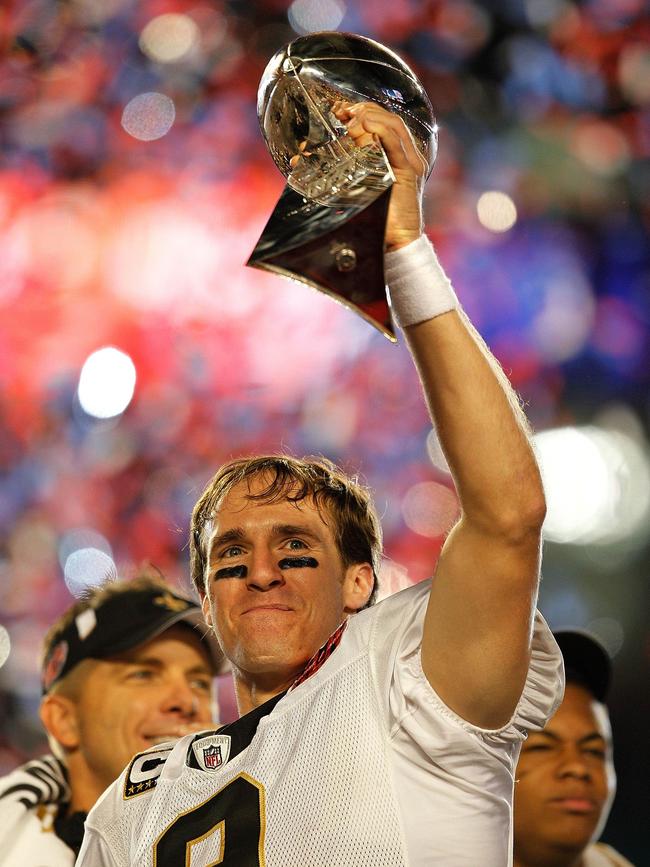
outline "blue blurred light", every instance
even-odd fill
[[[518,35],[509,39],[505,46],[510,71],[505,80],[504,93],[509,104],[525,117],[541,115],[555,102],[559,102],[571,108],[597,110],[603,106],[606,95],[606,87],[597,69],[586,69],[558,55],[551,46],[535,37]]]

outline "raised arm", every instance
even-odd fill
[[[532,621],[538,585],[541,527],[545,512],[544,496],[537,464],[530,444],[526,420],[504,373],[461,309],[455,308],[455,298],[425,238],[421,238],[421,191],[424,167],[406,128],[398,117],[371,103],[338,109],[352,136],[362,145],[373,134],[380,138],[395,174],[386,234],[387,270],[394,305],[420,376],[428,405],[463,508],[459,521],[448,536],[439,559],[426,616],[422,650],[422,667],[431,685],[445,703],[465,720],[485,728],[499,728],[510,719],[523,688],[529,663]]]

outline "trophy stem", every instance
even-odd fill
[[[383,265],[385,226],[391,188],[384,189],[368,204],[339,208],[328,207],[305,199],[287,185],[247,263],[249,266],[282,274],[318,289],[354,310],[392,341],[396,341],[387,298]]]

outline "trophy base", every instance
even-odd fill
[[[281,274],[316,288],[354,310],[392,341],[396,342],[386,291],[384,272],[384,234],[391,189],[387,187],[368,203],[339,208],[328,207],[305,199],[287,185],[247,263],[248,266]]]

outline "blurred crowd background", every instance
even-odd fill
[[[39,644],[47,626],[88,585],[115,574],[127,578],[149,561],[179,588],[189,590],[186,537],[189,512],[204,483],[223,459],[254,452],[324,453],[359,475],[374,490],[386,533],[385,593],[430,575],[445,534],[459,507],[407,353],[346,309],[309,288],[244,266],[285,183],[265,150],[255,113],[258,80],[273,52],[300,34],[337,29],[369,36],[393,48],[415,69],[430,95],[440,127],[439,156],[426,190],[427,229],[464,305],[517,387],[533,425],[549,501],[540,607],[553,627],[587,627],[603,641],[614,661],[612,708],[620,792],[604,838],[642,864],[650,848],[638,807],[647,802],[650,648],[648,561],[650,550],[650,347],[650,22],[643,0],[221,0],[5,0],[0,13],[0,773],[46,748],[37,718]],[[226,685],[221,683],[223,713],[233,713]]]

